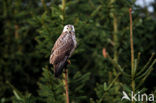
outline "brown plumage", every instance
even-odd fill
[[[50,57],[50,65],[51,63],[54,67],[55,78],[56,77],[57,77],[62,73],[63,69],[64,68],[65,68],[67,64],[67,60],[71,55],[73,51],[74,51],[76,46],[76,42],[75,33],[74,26],[70,25],[66,25],[64,28],[63,32],[62,33],[55,43],[53,48],[52,49]]]

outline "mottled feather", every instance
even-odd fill
[[[73,41],[72,36],[67,33],[62,33],[58,39],[57,40],[55,44],[54,45],[53,50],[52,48],[52,53],[50,59],[50,64],[55,64],[59,62],[61,59],[62,61],[65,56],[69,56],[70,54],[70,52],[74,46],[73,43]]]
[[[73,37],[72,38],[73,32],[67,33],[69,32],[63,32],[60,36],[55,43],[53,48],[52,49],[51,55],[50,58],[50,64],[53,64],[54,65],[54,69],[55,75],[56,77],[60,75],[61,74],[63,69],[67,64],[66,62],[69,57],[71,54],[73,50],[74,49],[75,49]],[[75,34],[74,35],[75,37]]]

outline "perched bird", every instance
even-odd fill
[[[76,43],[75,30],[73,25],[66,25],[63,30],[62,34],[59,37],[55,43],[53,48],[52,49],[50,57],[50,64],[52,64],[54,68],[55,77],[58,77],[62,72],[64,67],[65,69],[66,67],[68,58],[71,56],[76,47],[77,41]]]

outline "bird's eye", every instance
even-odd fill
[[[67,27],[67,29],[68,29],[68,28]]]

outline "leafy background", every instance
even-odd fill
[[[147,7],[142,7],[135,5],[136,0],[62,0],[1,0],[0,3],[0,35],[0,103],[65,103],[64,86],[62,82],[62,77],[59,79],[54,78],[53,71],[53,67],[49,63],[49,56],[54,43],[61,33],[65,24],[72,24],[75,26],[78,45],[71,59],[71,65],[68,66],[69,72],[69,95],[71,103],[129,103],[129,101],[121,101],[122,91],[130,92],[133,89],[131,85],[132,81],[131,77],[131,72],[129,32],[129,8],[132,7],[133,23],[134,49],[135,59],[141,52],[140,60],[136,59],[138,64],[136,74],[140,72],[148,61],[150,62],[154,61],[155,55],[150,61],[149,59],[152,53],[156,52],[156,19],[155,21],[156,13],[156,1],[149,5],[154,8],[154,12],[149,12]],[[155,84],[156,73],[155,64],[150,68],[145,68],[143,72],[142,71],[139,78],[135,77],[136,87],[135,92],[141,91],[141,93],[154,93],[156,97],[156,82]],[[104,47],[111,57],[104,57],[102,53]],[[122,70],[129,76],[124,75],[122,71],[118,70],[116,66],[121,66]]]

